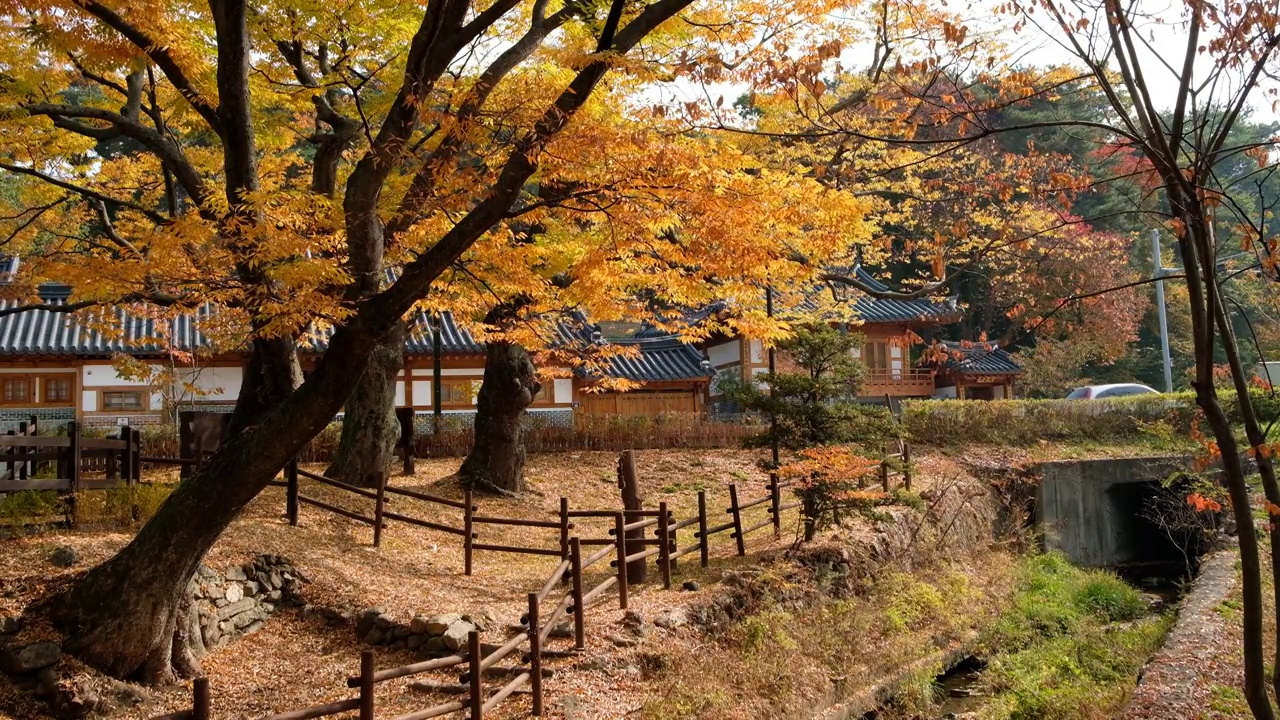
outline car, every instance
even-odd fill
[[[1136,395],[1159,394],[1156,390],[1148,386],[1134,383],[1118,383],[1077,387],[1065,399],[1104,399]]]

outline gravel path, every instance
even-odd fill
[[[1242,682],[1240,663],[1240,633],[1238,613],[1224,612],[1223,602],[1234,596],[1238,581],[1235,551],[1220,551],[1203,561],[1201,573],[1181,606],[1177,622],[1162,648],[1148,664],[1128,706],[1120,718],[1124,720],[1193,720],[1236,717],[1230,708]]]

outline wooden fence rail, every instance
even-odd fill
[[[712,525],[705,491],[699,491],[697,516],[679,520],[663,501],[656,510],[572,510],[567,498],[561,498],[557,520],[478,516],[469,490],[461,502],[387,486],[383,476],[376,478],[377,490],[359,488],[298,469],[293,462],[286,470],[286,480],[277,484],[287,487],[288,508],[291,524],[297,524],[297,504],[302,501],[375,526],[376,545],[387,520],[397,520],[463,536],[466,553],[466,572],[470,575],[473,550],[516,552],[562,557],[537,590],[527,594],[528,609],[521,621],[525,628],[486,655],[477,631],[469,633],[466,652],[377,671],[372,651],[361,653],[360,674],[346,679],[347,688],[359,688],[357,697],[267,716],[257,720],[306,720],[359,710],[361,720],[374,718],[377,684],[414,675],[465,666],[458,679],[467,694],[463,698],[401,715],[393,720],[423,720],[466,711],[470,720],[480,720],[527,685],[532,699],[532,716],[544,714],[543,679],[546,644],[556,626],[567,616],[572,618],[574,651],[586,648],[586,609],[610,591],[616,591],[620,610],[627,608],[629,599],[628,562],[655,558],[665,589],[672,585],[672,572],[679,558],[698,551],[702,567],[709,564],[709,538],[730,530],[739,556],[745,553],[744,536],[770,526],[779,535],[782,512],[800,507],[801,503],[782,504],[781,490],[790,485],[770,476],[767,496],[741,502],[736,483],[729,486],[728,522]],[[557,530],[560,549],[475,543],[474,525],[503,525]],[[387,492],[463,510],[462,530],[386,510],[384,503]],[[314,480],[376,503],[371,517],[311,499],[298,493],[298,476]],[[207,679],[196,681],[192,708],[152,720],[210,720]],[[571,518],[612,519],[609,538],[584,538],[576,536]],[[525,666],[504,667],[506,681],[486,695],[484,673],[516,653]],[[584,572],[607,559],[610,570],[594,587],[584,587]],[[743,526],[743,511],[767,504],[767,520]],[[635,541],[627,532],[654,528],[654,540],[645,539],[646,550],[630,551]],[[697,525],[696,542],[681,549],[677,531]],[[584,558],[583,546],[602,545],[596,552]],[[568,584],[557,601],[556,590]]]

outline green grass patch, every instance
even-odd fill
[[[1123,706],[1135,684],[1138,671],[1161,644],[1173,620],[1169,615],[1151,615],[1138,592],[1110,573],[1073,567],[1061,555],[1050,554],[1028,559],[1020,570],[1019,585],[1011,604],[984,636],[981,643],[989,664],[983,679],[992,697],[981,717],[997,720],[1089,720],[1113,717]]]

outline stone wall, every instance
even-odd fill
[[[467,614],[449,613],[430,616],[418,614],[406,622],[395,619],[381,608],[368,608],[357,611],[306,605],[303,610],[304,614],[320,616],[333,626],[353,624],[356,638],[369,646],[378,646],[393,650],[406,650],[417,652],[422,659],[442,657],[466,649],[469,633],[474,630],[483,633],[493,625],[495,619],[487,609]]]
[[[301,604],[298,593],[306,577],[284,557],[263,553],[242,566],[230,568],[226,573],[220,574],[202,565],[191,585],[193,602],[191,616],[191,638],[199,638],[205,652],[219,648],[239,636],[249,634],[259,629],[276,609],[284,605]]]

